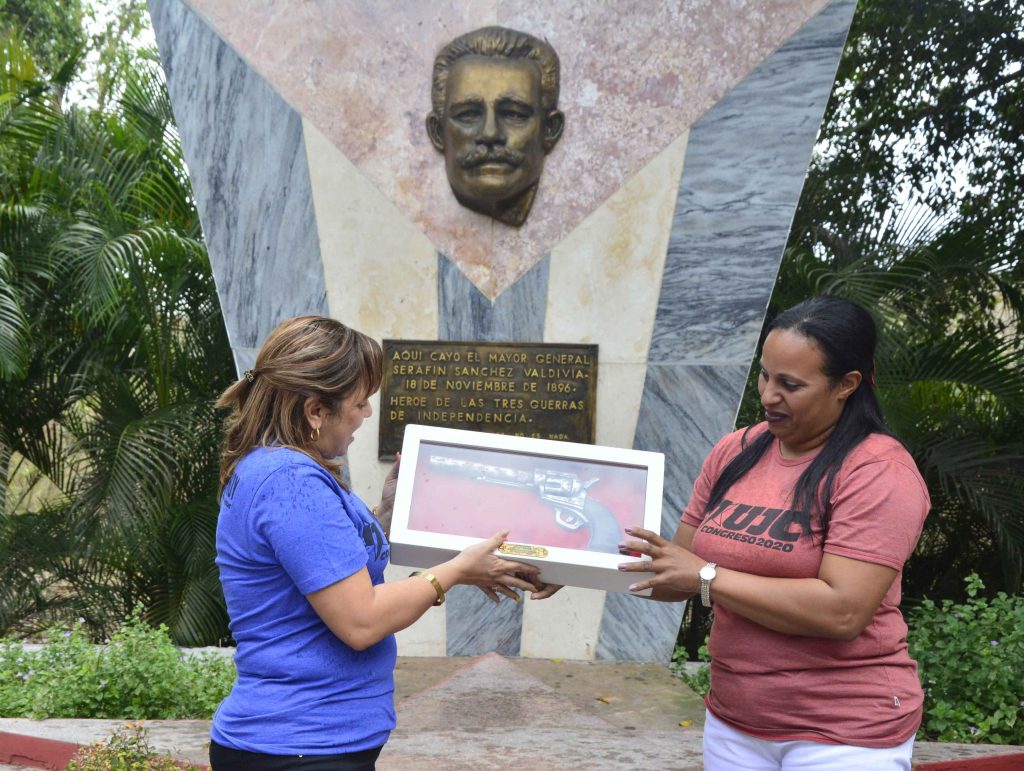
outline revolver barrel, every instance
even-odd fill
[[[599,479],[582,480],[575,474],[539,468],[529,471],[436,455],[430,455],[427,466],[441,472],[488,483],[534,490],[540,499],[553,508],[556,523],[564,529],[575,530],[589,523],[584,511],[588,488]]]

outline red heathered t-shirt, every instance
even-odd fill
[[[878,748],[895,746],[912,737],[921,722],[923,697],[916,665],[907,652],[907,628],[899,609],[902,566],[917,544],[930,503],[928,491],[910,455],[894,438],[872,434],[847,457],[833,486],[831,524],[824,544],[816,517],[812,540],[793,519],[790,500],[796,481],[816,453],[795,459],[783,459],[776,439],[754,467],[726,492],[725,498],[705,519],[703,512],[715,479],[741,448],[742,430],[721,439],[706,459],[681,522],[697,527],[692,550],[703,558],[726,568],[764,576],[800,578],[817,577],[823,552],[890,567],[900,571],[871,621],[859,637],[850,642],[778,633],[716,605],[710,641],[712,688],[705,702],[713,714],[744,733],[773,741],[808,740]],[[768,428],[762,422],[747,433],[748,443]]]

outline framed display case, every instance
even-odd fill
[[[664,460],[661,453],[418,425],[406,426],[390,537],[393,563],[413,567],[431,567],[449,559],[461,550],[504,529],[511,531],[499,552],[503,556],[538,566],[544,582],[622,592],[649,573],[619,572],[617,565],[640,557],[621,554],[617,546],[626,538],[623,529],[630,525],[660,531]]]

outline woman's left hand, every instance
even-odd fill
[[[652,598],[667,601],[683,600],[696,594],[701,587],[698,572],[707,562],[688,549],[653,532],[639,527],[625,529],[627,534],[638,540],[628,540],[620,547],[627,552],[641,553],[650,559],[620,564],[619,569],[626,572],[654,572],[654,576],[637,582],[629,587],[631,592],[643,591],[649,588],[653,590]]]

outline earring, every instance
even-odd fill
[[[317,442],[320,437],[320,428],[316,427],[313,431],[310,432],[310,437],[313,442]]]

